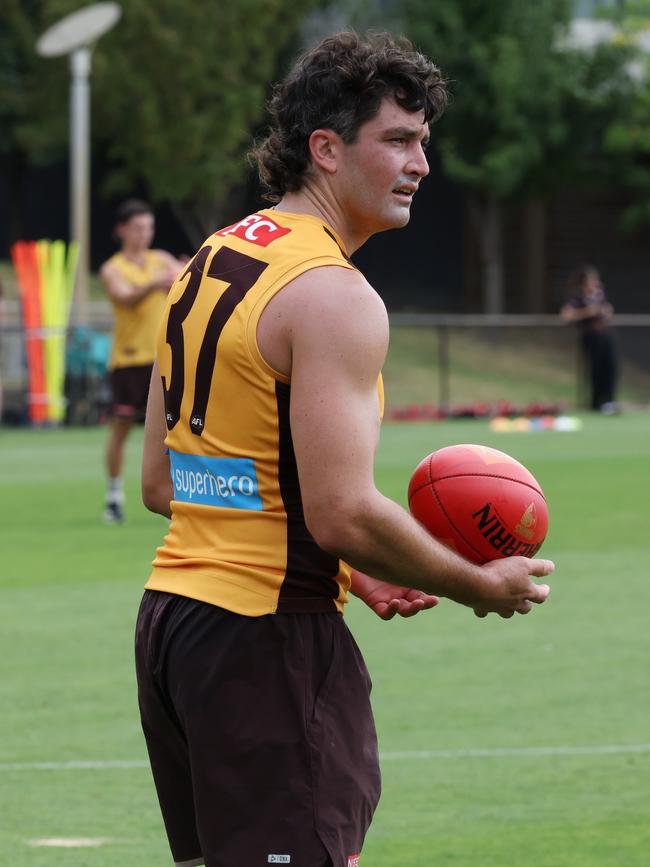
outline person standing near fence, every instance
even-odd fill
[[[134,424],[144,419],[149,384],[154,357],[157,333],[167,293],[182,264],[169,253],[159,249],[150,249],[155,229],[154,213],[149,203],[130,198],[119,206],[116,216],[115,235],[120,244],[120,250],[104,263],[99,274],[113,307],[114,317],[113,342],[109,365],[112,393],[112,421],[105,457],[107,484],[104,519],[108,523],[118,523],[124,520],[124,497],[122,474],[126,441]]]
[[[592,266],[584,266],[571,274],[567,282],[567,300],[559,312],[563,322],[577,324],[581,331],[581,344],[590,379],[590,405],[592,409],[608,415],[618,412],[615,396],[618,367],[617,352],[613,335],[609,326],[613,313],[613,308],[606,297],[598,270]]]

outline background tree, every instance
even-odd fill
[[[631,69],[636,81],[637,87],[626,104],[627,112],[614,120],[607,131],[605,142],[606,151],[617,162],[619,182],[631,193],[633,203],[623,214],[622,223],[624,228],[632,230],[650,225],[650,0],[627,0],[611,18],[619,29],[619,39],[627,44],[634,54]]]
[[[42,29],[44,0],[3,0],[0,10],[0,134],[0,172],[10,179],[7,200],[4,204],[8,218],[10,243],[21,236],[22,222],[21,218],[24,199],[24,185],[29,165],[42,163],[57,157],[67,139],[67,113],[53,113],[43,124],[38,121],[41,107],[54,92],[56,101],[64,80],[63,76],[43,76],[43,61],[36,55],[35,42]]]
[[[263,119],[270,84],[296,41],[302,21],[309,11],[325,4],[324,0],[242,0],[226,5],[209,0],[130,0],[122,3],[123,16],[113,30],[99,41],[93,52],[92,85],[92,136],[109,164],[102,188],[106,194],[126,194],[142,188],[154,203],[170,202],[190,241],[197,244],[230,214],[229,197],[247,176],[244,155]],[[43,60],[35,57],[33,46],[36,37],[50,24],[79,7],[79,0],[7,0],[11,9],[12,32],[7,41],[21,45],[18,58],[0,69],[15,69],[26,98],[25,107],[0,92],[0,117],[8,112],[29,160],[51,161],[63,156],[67,147],[67,131],[69,78],[66,58]]]
[[[502,229],[502,206],[507,199],[547,196],[564,184],[594,177],[593,162],[602,158],[602,139],[626,80],[622,70],[622,54],[617,46],[603,46],[591,54],[570,49],[562,40],[573,13],[573,0],[539,0],[533,4],[510,0],[487,4],[482,0],[448,0],[431,4],[426,0],[401,0],[404,28],[417,45],[439,63],[450,81],[451,103],[434,135],[447,175],[467,188],[467,205],[480,252],[483,309],[494,314],[503,311],[504,281]]]

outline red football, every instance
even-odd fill
[[[545,539],[548,528],[548,512],[546,500],[539,484],[530,472],[518,461],[503,452],[481,445],[465,444],[442,448],[425,457],[416,468],[409,483],[408,498],[411,513],[433,536],[468,559],[479,564],[502,557],[521,556],[534,557]]]

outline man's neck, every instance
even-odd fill
[[[276,206],[276,210],[299,214],[314,216],[326,223],[337,233],[342,240],[348,254],[351,255],[364,244],[370,235],[362,236],[352,230],[334,198],[315,186],[305,186],[298,191],[286,193]]]

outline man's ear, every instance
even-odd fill
[[[330,129],[316,129],[311,134],[309,140],[309,145],[310,153],[313,164],[329,174],[334,174],[337,169],[337,163],[341,153],[342,141],[339,135]]]

